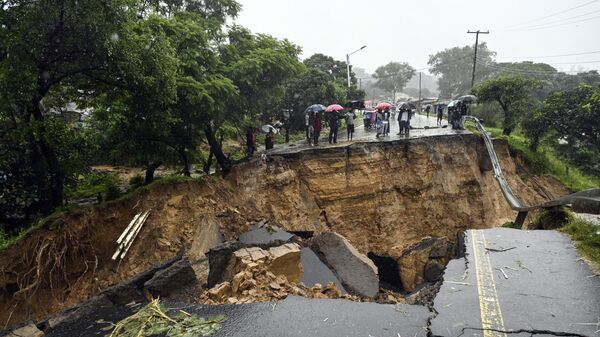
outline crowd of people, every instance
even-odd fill
[[[310,146],[318,146],[324,126],[330,128],[327,139],[329,144],[337,144],[340,121],[344,120],[346,127],[346,135],[347,141],[352,141],[354,135],[356,114],[355,109],[349,109],[345,112],[341,110],[331,111],[306,111],[305,116],[305,137]],[[376,138],[389,135],[390,129],[390,120],[397,119],[399,130],[398,135],[409,135],[411,128],[411,119],[414,113],[409,105],[402,105],[397,109],[392,107],[363,112],[364,129],[376,128]],[[470,107],[463,101],[454,101],[447,107],[448,115],[448,123],[453,129],[464,130],[464,123]],[[251,157],[257,150],[256,140],[257,128],[248,128],[246,135],[247,154]],[[436,112],[437,127],[442,127],[445,105],[427,106],[425,112]],[[273,149],[276,132],[271,126],[265,136],[265,150]]]

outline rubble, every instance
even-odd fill
[[[398,260],[400,271],[400,277],[403,289],[409,292],[414,291],[418,285],[426,281],[432,282],[438,280],[443,271],[445,263],[449,260],[452,254],[452,246],[446,237],[426,237],[407,249],[403,255]]]
[[[245,265],[246,269],[235,274],[231,280],[221,283],[210,289],[201,296],[200,301],[202,303],[211,305],[228,304],[240,304],[281,300],[290,295],[296,295],[311,298],[332,299],[341,298],[356,301],[360,301],[359,297],[348,295],[343,295],[339,288],[332,282],[324,286],[320,284],[316,284],[312,287],[307,287],[300,283],[290,282],[284,275],[276,275],[270,271],[265,259],[261,259],[256,262],[252,262]]]
[[[362,254],[355,248],[342,236],[333,232],[325,232],[312,239],[311,248],[316,252],[326,265],[328,265],[337,276],[348,291],[354,294],[371,298],[375,297],[379,291],[379,282],[377,266],[366,256]]]

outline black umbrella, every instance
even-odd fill
[[[411,108],[410,104],[406,102],[400,102],[397,106],[397,107],[399,110],[402,109],[406,109],[410,110]]]
[[[326,108],[324,105],[318,104],[314,104],[305,109],[305,113],[311,113],[309,112],[318,113],[323,112],[327,109]]]
[[[465,103],[473,103],[477,101],[477,97],[473,95],[463,95],[465,96],[460,96],[457,100],[461,101]]]

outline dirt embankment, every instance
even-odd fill
[[[504,200],[495,180],[483,145],[477,137],[469,135],[409,140],[404,142],[356,144],[346,148],[318,149],[298,154],[269,158],[265,163],[259,159],[238,165],[226,179],[207,177],[201,180],[162,185],[126,200],[73,212],[32,233],[28,237],[0,255],[0,322],[2,326],[30,318],[40,318],[74,305],[103,289],[120,282],[176,254],[182,247],[192,259],[203,257],[203,238],[212,226],[219,226],[227,240],[249,229],[250,222],[264,217],[288,230],[334,231],[343,235],[364,254],[372,253],[397,259],[426,236],[455,238],[457,233],[469,228],[488,228],[513,220],[516,215]],[[549,177],[533,177],[524,182],[516,173],[517,169],[505,143],[497,141],[495,145],[510,184],[525,203],[535,203],[567,193],[559,183]],[[118,267],[110,258],[117,247],[115,240],[136,214],[151,209],[151,214],[124,261]]]

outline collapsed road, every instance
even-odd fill
[[[91,284],[86,284],[87,266],[83,274],[73,272],[77,281],[64,289],[71,306],[87,294],[88,299],[66,311],[46,309],[43,320],[32,305],[19,314],[28,302],[3,302],[21,317],[38,317],[35,323],[20,323],[3,334],[11,336],[93,336],[106,334],[107,322],[115,322],[131,315],[148,301],[146,295],[160,296],[166,306],[202,316],[224,314],[227,318],[215,336],[498,336],[513,335],[598,336],[599,280],[577,254],[568,238],[559,232],[490,229],[515,215],[494,183],[493,166],[483,154],[480,140],[469,132],[440,129],[415,131],[410,138],[390,137],[390,141],[364,141],[312,150],[298,147],[275,153],[263,163],[256,161],[239,166],[222,186],[210,181],[198,185],[170,186],[174,194],[159,196],[150,194],[103,212],[111,214],[104,223],[87,212],[73,218],[78,225],[101,226],[107,238],[86,238],[92,242],[109,241],[104,250],[96,251],[98,271],[94,270]],[[118,271],[103,267],[116,248],[113,243],[135,214],[153,208],[152,214]],[[553,193],[552,184],[540,179],[532,186],[518,178],[513,160],[505,156],[500,158],[509,169],[506,179],[529,204],[540,204],[566,193]],[[3,292],[15,294],[21,286],[6,273],[1,280]],[[244,215],[266,216],[284,229],[247,220]],[[50,298],[39,281],[43,302],[64,309],[65,303]],[[337,245],[333,253],[318,243],[323,234]],[[177,257],[149,270],[145,269],[180,251]],[[219,209],[216,199],[230,206]],[[56,228],[69,228],[68,220]],[[348,252],[339,256],[330,256],[340,251]],[[47,228],[46,235],[57,229]],[[542,189],[544,198],[535,192]]]
[[[430,306],[398,304],[359,303],[345,300],[323,299],[308,299],[296,296],[290,296],[280,301],[216,306],[167,301],[167,306],[205,317],[222,313],[228,318],[215,336],[449,336],[597,336],[600,323],[597,316],[600,312],[600,279],[594,275],[587,264],[581,260],[567,237],[555,231],[524,231],[501,228],[483,230],[468,230],[465,239],[465,256],[451,261],[445,272],[443,284]],[[52,329],[44,336],[55,337],[93,336],[101,333],[107,321],[117,321],[130,315],[135,309],[123,293],[123,288],[110,290],[107,296],[101,295],[84,304],[75,310],[38,324],[39,329],[52,324]]]

